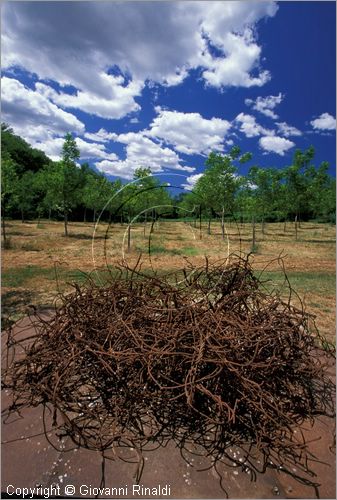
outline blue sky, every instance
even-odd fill
[[[253,160],[240,171],[245,174],[250,165],[283,167],[290,164],[296,148],[305,149],[312,144],[316,150],[316,162],[329,161],[331,174],[335,175],[336,85],[336,2],[274,2],[270,1],[200,2],[7,2],[2,7],[2,119],[33,146],[43,150],[53,159],[58,159],[66,131],[75,134],[82,160],[113,178],[132,179],[135,168],[149,166],[153,173],[176,185],[191,187],[204,169],[205,160],[211,151],[226,153],[234,145],[253,153]]]

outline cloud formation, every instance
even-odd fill
[[[157,106],[156,110],[159,115],[154,119],[150,125],[150,129],[147,133],[148,136],[163,140],[167,144],[172,145],[176,151],[189,155],[194,154],[207,154],[214,150],[223,151],[223,146],[224,138],[231,126],[229,121],[218,118],[205,119],[198,113],[184,113],[175,111],[164,110]]]
[[[273,131],[266,129],[257,123],[255,117],[251,115],[245,114],[241,112],[235,119],[235,122],[239,124],[239,129],[245,136],[249,138],[256,137],[262,135],[273,135]]]
[[[191,191],[194,187],[198,180],[202,177],[203,173],[198,173],[200,174],[194,174],[186,178],[186,182],[181,184],[182,187],[186,190],[187,190]]]
[[[65,108],[78,109],[92,115],[107,119],[119,119],[130,113],[140,111],[140,106],[135,102],[134,97],[139,96],[143,86],[140,82],[132,81],[125,85],[125,79],[122,77],[115,77],[110,75],[102,74],[101,78],[109,83],[109,89],[103,97],[91,91],[77,91],[73,94],[62,92],[58,92],[51,87],[42,83],[36,83],[36,91],[59,106]]]
[[[252,109],[261,113],[268,117],[273,119],[277,119],[278,115],[274,111],[275,107],[281,103],[284,97],[285,96],[280,93],[276,96],[257,97],[256,100],[250,99],[245,99],[245,104],[252,107]]]
[[[329,130],[335,130],[336,128],[336,118],[329,114],[329,113],[326,112],[321,114],[318,118],[312,120],[310,123],[314,129],[319,131],[324,130],[322,131]]]
[[[272,152],[277,154],[281,156],[284,156],[286,152],[290,149],[296,145],[291,141],[282,137],[274,136],[266,136],[259,139],[259,145],[264,151],[268,153]]]
[[[84,135],[84,137],[90,140],[98,142],[104,142],[102,143],[108,142],[112,140],[115,140],[118,136],[116,133],[112,132],[107,132],[104,128],[100,128],[96,133],[92,133],[86,132]]]
[[[302,132],[298,129],[297,128],[287,124],[286,122],[277,122],[276,124],[278,128],[279,133],[284,136],[286,137],[295,136],[301,136],[302,134]]]
[[[49,101],[48,98],[30,89],[14,78],[2,77],[2,119],[10,124],[16,132],[28,141],[42,140],[46,140],[55,134],[64,135],[68,132],[74,132],[80,134],[84,132],[85,128],[84,124],[72,114],[61,109],[56,105]]]
[[[71,92],[65,89],[57,91],[44,83],[37,84],[37,92],[64,109],[75,108],[104,118],[117,119],[140,109],[135,98],[140,95],[145,84],[153,82],[168,86],[178,85],[189,75],[190,70],[200,68],[205,84],[219,88],[229,86],[261,86],[269,80],[270,76],[267,70],[261,68],[261,48],[257,42],[255,31],[256,24],[260,19],[274,16],[278,8],[275,2],[157,2],[155,8],[149,2],[7,2],[3,7],[2,65],[4,69],[20,67],[35,75],[41,80],[58,82],[62,87],[71,85],[75,90]]]
[[[107,151],[104,145],[97,143],[88,142],[78,137],[75,139],[80,152],[81,160],[87,160],[100,158],[105,159],[110,161],[114,161],[118,160],[118,156],[114,153]],[[51,137],[47,139],[42,141],[38,140],[34,141],[30,141],[32,146],[43,151],[54,161],[58,161],[61,159],[61,155],[62,147],[64,143],[64,137]]]
[[[135,170],[140,167],[150,167],[153,173],[163,172],[165,170],[176,170],[185,171],[190,173],[194,171],[194,168],[182,164],[182,161],[175,151],[169,148],[157,143],[153,140],[145,136],[143,132],[136,133],[134,132],[130,132],[123,134],[116,135],[115,141],[126,145],[125,152],[126,156],[124,160],[111,161],[105,160],[94,163],[98,169],[110,175],[118,175],[127,179],[131,179]]]

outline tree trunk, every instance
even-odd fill
[[[285,218],[284,223],[284,234],[286,231],[286,226],[287,222]]]
[[[221,224],[222,238],[224,241],[225,237],[225,231],[224,214],[224,207],[222,210],[221,220]]]
[[[262,217],[261,225],[261,229],[263,236],[265,233],[265,223],[264,214]]]
[[[5,248],[7,241],[6,227],[5,220],[5,212],[3,206],[2,208],[2,230],[4,245]]]
[[[24,213],[23,209],[21,209],[21,222],[24,223],[25,222]]]
[[[201,241],[202,237],[202,217],[201,204],[199,207],[199,238]]]
[[[256,233],[255,222],[255,218],[253,215],[252,222],[252,249],[253,253],[255,251],[256,243]]]
[[[298,238],[298,226],[297,222],[298,218],[296,214],[295,219],[295,238],[296,242]]]
[[[127,252],[129,253],[131,249],[131,222],[129,222],[127,233]]]
[[[96,221],[96,209],[94,209],[93,212],[93,223],[97,222]]]
[[[152,209],[152,223],[150,233],[151,235],[154,231],[154,224],[156,219],[155,218],[156,216],[155,211],[156,210]]]
[[[64,213],[64,231],[65,231],[64,233],[67,238],[68,234],[68,214],[66,210]]]
[[[152,222],[150,232],[151,235],[154,231],[154,227],[156,220],[156,214],[154,209],[152,209]]]
[[[208,225],[207,234],[210,235],[211,235],[211,219],[208,220]]]
[[[147,211],[145,211],[144,216],[144,228],[143,232],[145,238],[146,235],[146,231],[147,221]]]
[[[87,209],[85,206],[84,211],[83,222],[86,223],[86,215]]]
[[[48,213],[48,219],[50,223],[51,220],[51,209],[49,206]]]

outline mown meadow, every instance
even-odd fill
[[[252,224],[229,222],[225,224],[225,239],[222,238],[221,222],[212,220],[209,234],[209,223],[205,219],[201,222],[178,220],[174,221],[158,220],[154,225],[150,223],[132,223],[130,233],[130,251],[127,247],[128,225],[119,223],[110,224],[103,222],[97,224],[74,222],[69,224],[71,236],[65,237],[63,223],[45,220],[25,222],[14,220],[7,222],[10,246],[2,252],[2,314],[5,325],[33,310],[32,306],[43,309],[51,307],[60,293],[69,293],[74,282],[83,283],[89,275],[103,286],[118,265],[125,263],[131,267],[135,266],[139,258],[143,271],[163,273],[192,265],[203,265],[206,257],[212,262],[223,258],[224,265],[229,254],[245,255],[253,250],[249,258],[257,275],[263,279],[267,289],[277,288],[285,298],[289,292],[284,277],[283,265],[290,283],[299,297],[294,294],[292,300],[298,306],[300,298],[308,312],[316,316],[316,323],[320,331],[330,341],[334,341],[335,327],[335,225],[302,221],[295,241],[294,223],[266,223],[263,234],[261,226],[256,227],[256,243],[252,250]]]

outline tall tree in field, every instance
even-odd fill
[[[7,243],[7,237],[5,219],[7,212],[11,205],[16,204],[16,188],[18,179],[16,172],[16,164],[8,153],[2,154],[1,169],[1,201],[2,223],[2,230],[4,243],[4,247]]]
[[[53,192],[54,198],[58,200],[58,205],[63,214],[64,220],[64,232],[65,236],[68,236],[68,216],[71,209],[78,204],[79,200],[81,183],[82,177],[81,179],[80,169],[75,165],[80,156],[80,152],[75,141],[71,133],[66,133],[65,140],[62,149],[62,157],[61,161],[55,164],[55,169],[51,180],[52,182],[51,188]]]
[[[25,215],[34,208],[34,202],[37,196],[36,183],[36,178],[37,174],[35,174],[31,170],[25,171],[19,180],[18,180],[16,189],[17,197],[17,206],[21,213],[21,217],[22,223],[25,222]]]
[[[302,152],[298,150],[295,152],[292,165],[286,168],[284,172],[284,177],[286,182],[288,199],[289,201],[289,208],[295,218],[295,228],[296,240],[297,238],[297,226],[300,222],[301,214],[308,209],[308,176],[304,175],[306,170],[310,167],[310,161],[314,158],[315,152],[313,146],[310,146],[306,151]]]
[[[78,203],[79,191],[81,180],[80,171],[76,165],[76,161],[80,158],[80,153],[75,140],[71,134],[67,133],[65,137],[65,141],[63,145],[62,152],[61,168],[62,170],[62,202],[64,214],[65,236],[68,236],[68,232],[67,228],[68,224],[68,214],[70,209]]]
[[[210,233],[210,222],[212,215],[212,211],[221,216],[221,222],[222,238],[225,239],[225,226],[224,222],[226,214],[232,214],[234,210],[235,198],[237,192],[242,182],[242,178],[237,175],[237,167],[232,163],[237,159],[241,164],[250,160],[252,154],[248,153],[241,156],[239,147],[233,147],[229,154],[223,155],[212,152],[209,156],[206,162],[206,169],[203,175],[196,183],[195,191],[204,201],[209,217],[208,233]]]
[[[307,190],[308,194],[308,202],[310,210],[313,216],[325,220],[335,220],[335,207],[336,201],[335,182],[328,173],[329,163],[323,161],[317,169],[312,165],[308,167],[305,174],[308,180],[308,186]]]
[[[121,190],[123,185],[120,179],[118,179],[113,182],[109,182],[108,186],[107,201],[105,208],[109,214],[109,221],[116,220],[117,214],[118,209],[121,203],[121,198],[120,194],[119,194]]]
[[[251,185],[254,186],[252,193],[255,199],[255,205],[256,215],[260,217],[261,223],[262,233],[265,234],[265,220],[267,216],[271,216],[273,212],[275,212],[277,208],[278,196],[280,192],[280,182],[282,174],[277,170],[273,168],[261,168],[254,166],[249,169],[248,179]]]
[[[205,211],[205,207],[204,200],[193,190],[184,193],[180,193],[177,198],[176,196],[175,203],[178,207],[178,211],[177,215],[181,217],[186,217],[186,216],[194,218],[194,227],[197,227],[197,222],[199,219],[199,234],[200,240],[202,237],[201,231],[202,221],[202,215]]]
[[[93,222],[96,223],[96,215],[97,211],[101,211],[109,200],[109,193],[110,195],[109,186],[110,183],[107,179],[103,174],[97,174],[93,172],[86,176],[85,184],[83,188],[82,195],[82,201],[86,207],[93,211]]]
[[[166,214],[170,211],[170,207],[173,205],[173,201],[170,196],[167,190],[167,184],[161,182],[154,176],[153,176],[150,168],[137,168],[134,174],[134,179],[139,181],[135,185],[136,187],[135,198],[135,209],[137,213],[142,213],[146,225],[148,214],[148,209],[151,209],[151,216],[153,221],[155,221],[158,215]]]

